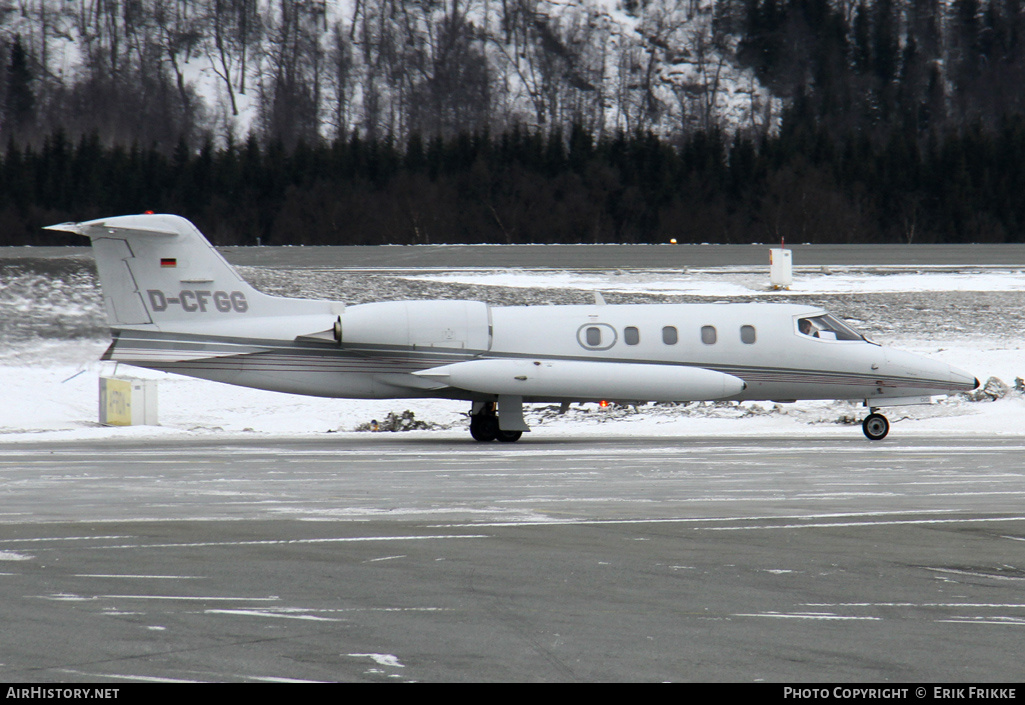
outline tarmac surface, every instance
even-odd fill
[[[871,444],[855,429],[829,438],[746,439],[613,438],[580,440],[527,439],[514,446],[476,444],[459,434],[327,436],[313,439],[254,438],[5,444],[0,449],[0,680],[14,682],[249,681],[448,681],[1015,682],[1025,677],[1021,656],[1025,638],[1025,468],[1025,438],[891,438]]]

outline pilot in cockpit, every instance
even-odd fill
[[[801,334],[821,340],[832,341],[858,341],[867,342],[866,338],[848,325],[829,314],[825,314],[798,319],[798,329]]]

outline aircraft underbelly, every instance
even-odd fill
[[[734,398],[738,400],[835,399],[863,399],[937,395],[950,393],[950,385],[948,380],[887,374],[842,373],[826,370],[796,370],[770,373],[755,371],[746,373],[730,372],[745,379],[748,388]]]
[[[747,390],[731,399],[743,401],[787,400],[804,399],[812,400],[857,399],[863,399],[870,395],[875,388],[861,384],[824,384],[820,383],[812,384],[796,382],[787,384],[750,384]]]

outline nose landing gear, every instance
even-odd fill
[[[873,409],[869,416],[865,418],[862,425],[865,436],[870,440],[876,441],[885,438],[889,431],[889,422],[887,418]]]

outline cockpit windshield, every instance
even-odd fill
[[[825,314],[819,316],[799,318],[798,323],[798,330],[801,334],[811,337],[827,340],[854,341],[868,341],[863,335],[830,314]]]

